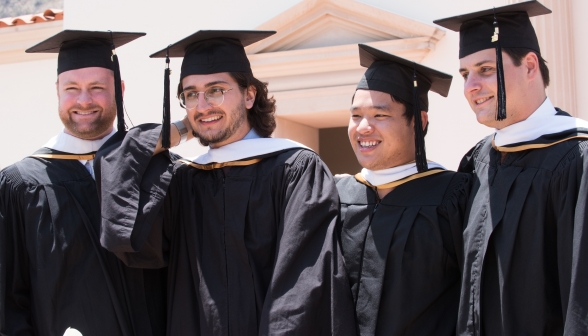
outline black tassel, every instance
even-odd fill
[[[170,142],[170,129],[171,125],[170,116],[170,77],[171,71],[169,67],[170,60],[169,59],[169,45],[168,47],[168,51],[166,54],[166,67],[164,73],[164,98],[163,105],[162,138],[162,147],[167,149],[171,147]]]
[[[414,119],[415,141],[415,156],[416,166],[419,173],[423,172],[428,170],[428,166],[426,157],[425,146],[424,133],[422,125],[422,121],[421,112],[419,104],[419,94],[418,90],[416,70],[413,68],[413,80],[414,84],[413,91],[413,107]]]
[[[113,63],[114,78],[115,90],[115,98],[117,110],[117,131],[121,132],[126,130],[124,115],[122,88],[121,77],[118,57],[115,50],[115,47],[111,30],[111,41],[112,55],[111,59]]]
[[[495,29],[494,35],[492,37],[492,42],[496,42],[496,48],[495,46],[496,54],[497,78],[497,93],[498,95],[496,120],[501,121],[507,118],[506,109],[506,98],[504,78],[504,71],[503,66],[502,53],[501,42],[499,38],[499,28],[495,12],[494,15],[494,20],[493,24]]]

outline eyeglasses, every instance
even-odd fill
[[[221,105],[224,101],[224,94],[233,88],[226,89],[222,89],[217,87],[213,87],[201,92],[194,90],[186,90],[180,93],[179,97],[180,105],[184,108],[188,110],[194,109],[198,106],[199,96],[200,93],[204,93],[204,99],[209,105],[213,107],[217,107]]]

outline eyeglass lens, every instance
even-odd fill
[[[219,106],[223,103],[224,99],[224,93],[232,89],[225,90],[218,88],[213,87],[208,89],[203,92],[199,92],[195,90],[187,90],[182,92],[179,97],[180,103],[184,108],[188,109],[192,109],[198,107],[199,94],[204,92],[204,99],[210,106],[215,107]]]

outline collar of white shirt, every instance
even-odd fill
[[[548,97],[547,97],[540,107],[531,115],[525,120],[508,126],[496,131],[494,138],[494,144],[499,147],[527,142],[535,140],[544,135],[553,134],[562,132],[578,128],[583,128],[588,129],[588,122],[584,120],[568,116],[558,115],[556,110]]]

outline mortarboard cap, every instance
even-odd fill
[[[120,76],[120,70],[118,62],[118,57],[115,52],[115,48],[119,47],[147,34],[144,33],[126,32],[112,32],[69,30],[65,30],[25,50],[28,53],[58,53],[58,64],[57,71],[58,75],[67,71],[90,67],[100,67],[113,70],[115,79],[115,93],[117,109],[118,126],[117,128],[120,132],[125,130],[123,105],[122,98],[122,86]]]
[[[201,30],[151,55],[152,58],[177,57],[184,57],[181,71],[180,80],[189,75],[200,74],[207,74],[223,72],[251,72],[250,64],[245,52],[244,47],[264,39],[274,34],[276,31],[250,31],[228,30]]]
[[[504,88],[504,73],[502,61],[502,48],[524,48],[533,50],[540,56],[540,48],[535,31],[530,21],[530,17],[548,14],[552,11],[536,0],[532,0],[518,3],[437,20],[433,22],[450,30],[459,31],[460,35],[460,42],[459,59],[482,50],[495,48],[496,49],[498,85],[498,109],[496,119],[503,121],[506,117],[506,98]]]
[[[250,63],[245,52],[244,47],[264,39],[276,33],[275,31],[220,30],[201,30],[151,55],[150,58],[166,58],[166,67],[164,77],[164,105],[162,137],[162,145],[165,149],[170,147],[169,138],[170,115],[169,88],[169,57],[184,57],[181,68],[180,81],[187,76],[227,72],[243,72],[252,73]]]
[[[359,44],[360,65],[368,68],[359,83],[356,89],[373,90],[387,93],[413,105],[415,128],[416,161],[419,172],[427,171],[427,165],[421,117],[421,110],[428,111],[428,92],[433,91],[447,98],[452,79],[452,76],[436,70],[363,44]]]

